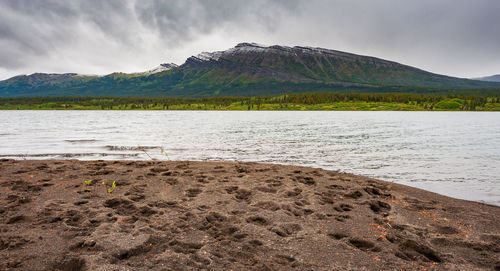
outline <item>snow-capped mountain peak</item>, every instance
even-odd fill
[[[262,45],[255,43],[239,43],[234,47],[224,51],[207,52],[203,52],[193,57],[201,61],[218,61],[222,57],[233,54],[238,53],[245,53],[258,52],[267,51],[273,48],[268,46]]]

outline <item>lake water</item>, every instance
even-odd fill
[[[157,159],[184,160],[232,160],[301,165],[344,171],[408,185],[454,197],[500,205],[500,113],[496,112],[288,112],[225,111],[0,111],[0,157],[22,159],[150,159],[148,155]],[[144,147],[147,154],[137,147]]]

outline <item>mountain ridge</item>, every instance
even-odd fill
[[[500,82],[500,74],[496,74],[496,75],[487,76],[478,78],[474,78],[474,80],[484,81],[491,82]]]
[[[102,76],[89,76],[72,73],[58,74],[36,74],[16,76],[0,82],[0,97],[47,96],[151,96],[174,97],[196,97],[226,95],[231,96],[273,95],[286,93],[331,91],[338,92],[378,92],[445,93],[500,94],[500,83],[479,81],[436,74],[410,66],[379,58],[359,55],[323,48],[299,46],[290,47],[278,45],[266,46],[253,43],[241,43],[225,51],[205,52],[190,57],[181,65],[170,63],[145,72],[127,74],[123,73],[114,73]]]

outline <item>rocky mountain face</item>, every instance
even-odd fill
[[[366,85],[425,87],[435,88],[448,87],[479,87],[483,84],[471,80],[455,78],[431,73],[416,68],[377,58],[352,54],[344,52],[320,48],[295,46],[296,47],[277,46],[263,46],[252,43],[242,43],[228,50],[210,53],[203,53],[189,58],[184,65],[191,68],[199,68],[222,69],[229,71],[235,71],[248,77],[268,77],[284,81],[316,83],[340,83]]]
[[[496,83],[457,78],[435,74],[402,64],[377,58],[352,54],[328,49],[309,47],[265,46],[252,43],[241,43],[228,50],[215,52],[205,52],[189,58],[180,66],[173,64],[162,64],[158,67],[147,72],[130,74],[116,73],[104,76],[85,76],[74,74],[35,74],[27,76],[19,76],[0,82],[0,96],[8,97],[19,96],[181,96],[186,97],[224,95],[233,96],[272,95],[297,92],[339,91],[360,92],[464,93],[487,94],[500,93],[500,84]]]

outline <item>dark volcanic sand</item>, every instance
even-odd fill
[[[469,270],[500,270],[500,207],[454,199],[413,188],[354,175],[311,168],[252,163],[214,162],[99,161],[25,161],[1,160],[0,165],[0,270],[189,270],[200,269],[223,270]],[[106,189],[115,180],[117,187],[109,194]],[[83,183],[89,179],[94,181],[89,185]]]

